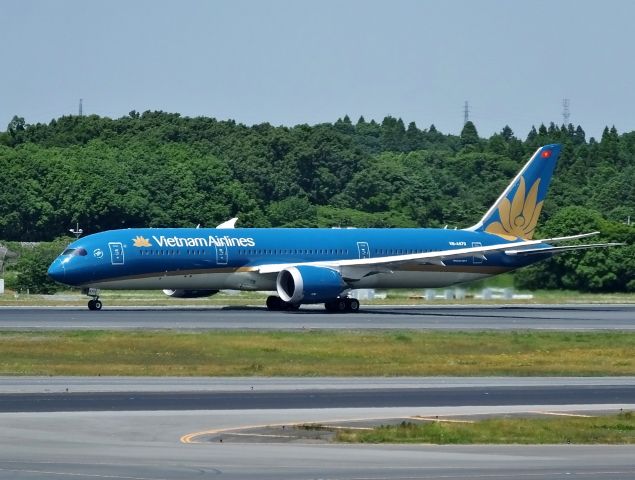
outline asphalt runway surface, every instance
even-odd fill
[[[552,385],[525,387],[471,387],[387,389],[296,390],[269,392],[250,391],[234,392],[204,392],[182,391],[150,392],[80,392],[58,393],[17,393],[0,395],[0,412],[54,412],[105,411],[209,410],[289,409],[308,408],[320,409],[345,408],[464,406],[544,405],[593,404],[635,404],[635,385],[573,386]]]
[[[309,379],[195,378],[37,377],[0,377],[0,399],[21,394],[25,404],[14,404],[14,413],[0,413],[0,479],[87,479],[94,478],[152,480],[211,478],[240,479],[329,479],[333,480],[538,478],[551,480],[577,478],[631,479],[635,470],[635,446],[476,446],[285,444],[268,441],[245,443],[223,443],[200,440],[210,433],[261,426],[379,419],[420,416],[512,414],[526,412],[560,415],[635,409],[635,377],[554,378],[401,378]],[[36,412],[28,411],[31,396],[67,398],[75,393],[103,400],[114,394],[125,395],[134,386],[146,392],[138,395],[145,401],[144,410]],[[184,398],[176,398],[168,411],[152,411],[147,395],[167,393],[233,395],[225,409],[184,410]],[[385,395],[384,407],[370,406],[363,397],[372,397],[379,391]],[[411,405],[409,394],[419,396]],[[241,404],[241,398],[249,398],[249,405]],[[292,408],[298,399],[302,408]],[[270,403],[275,396],[277,407]]]
[[[553,480],[577,478],[630,479],[635,478],[635,446],[514,446],[361,445],[254,443],[186,443],[182,440],[196,434],[258,426],[438,415],[481,415],[536,412],[553,414],[635,410],[635,379],[631,377],[603,378],[492,378],[288,379],[246,378],[218,379],[190,378],[0,377],[0,442],[0,479],[82,479],[187,480],[197,478],[309,480],[318,478],[334,480],[481,479],[519,478]],[[634,330],[635,306],[545,306],[373,308],[356,315],[333,315],[314,308],[294,313],[272,313],[260,308],[242,309],[106,309],[98,313],[75,309],[0,309],[0,330],[107,329],[167,329],[200,330],[236,328],[265,329],[344,328],[474,330]]]
[[[326,479],[334,480],[425,479],[530,479],[555,480],[577,478],[632,479],[635,471],[635,446],[514,445],[506,446],[369,445],[250,443],[185,443],[180,439],[190,433],[257,425],[294,424],[305,422],[321,423],[354,418],[383,418],[416,415],[426,416],[468,413],[495,414],[519,412],[522,408],[444,407],[360,409],[240,410],[221,411],[38,413],[0,413],[0,479],[84,479],[185,480],[205,478],[261,480],[293,480]]]
[[[345,314],[328,313],[316,306],[304,307],[296,312],[271,312],[258,307],[192,308],[173,308],[149,307],[127,308],[104,307],[102,311],[91,311],[81,308],[0,308],[0,330],[113,329],[117,330],[152,329],[202,330],[225,329],[284,330],[319,329],[392,329],[437,330],[562,330],[573,331],[612,330],[635,331],[635,305],[593,305],[570,305],[434,306],[401,307],[381,306],[366,306],[357,314]]]

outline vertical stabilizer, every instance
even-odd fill
[[[548,189],[553,172],[561,151],[561,145],[554,144],[544,146],[538,149],[479,222],[466,230],[489,232],[510,239],[532,239],[533,235]]]

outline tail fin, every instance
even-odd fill
[[[526,239],[532,239],[533,235],[548,189],[551,178],[561,150],[561,145],[557,144],[543,146],[538,149],[483,217],[477,224],[467,229],[473,231],[483,231],[511,239],[521,238]]]

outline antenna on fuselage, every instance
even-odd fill
[[[83,229],[79,228],[79,224],[78,222],[76,223],[76,227],[74,230],[73,228],[69,229],[69,230],[78,240],[83,233]]]

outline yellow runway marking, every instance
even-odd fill
[[[271,424],[251,425],[206,430],[186,434],[180,437],[180,442],[186,444],[198,444],[203,442],[197,441],[197,438],[203,436],[219,434],[232,431],[262,428],[281,427],[293,427],[307,425],[317,424],[317,422],[308,422],[303,422]],[[341,419],[333,419],[324,421],[324,423],[351,422],[357,422],[379,420],[385,420],[387,417],[369,417],[365,418]],[[359,429],[364,427],[356,427]]]
[[[224,435],[240,436],[251,437],[262,437],[283,438],[295,438],[294,436],[290,435],[284,435],[266,434],[244,433],[225,432]]]
[[[467,420],[446,419],[435,417],[425,417],[416,416],[412,417],[409,417],[409,419],[423,421],[439,422],[448,423],[465,423],[470,424],[475,423],[475,421]]]
[[[529,413],[536,413],[545,415],[562,416],[576,417],[587,418],[591,418],[595,417],[591,415],[578,414],[559,412],[537,411]]]
[[[301,425],[299,424],[288,424],[278,424],[256,425],[228,428],[207,430],[207,431],[194,432],[189,434],[184,435],[180,438],[180,442],[186,444],[197,444],[202,442],[196,441],[196,438],[202,436],[211,435],[229,432],[232,430],[241,430],[261,428],[272,427],[280,427],[289,425],[290,426]]]
[[[373,430],[373,428],[371,427],[352,427],[340,426],[328,425],[324,425],[320,428],[324,429],[345,430]]]

